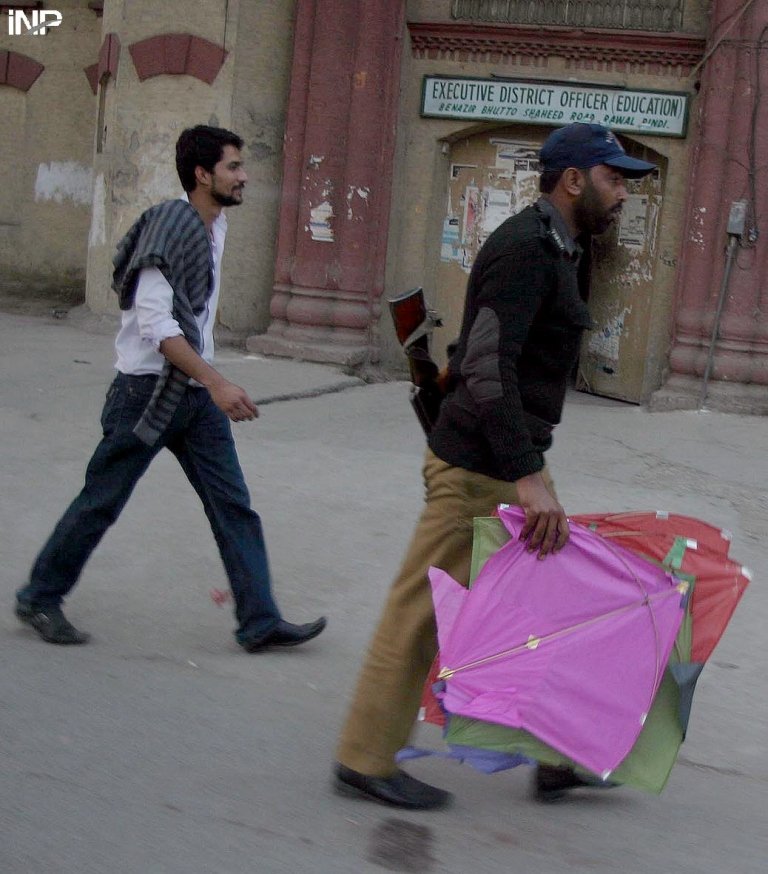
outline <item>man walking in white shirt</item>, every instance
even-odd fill
[[[84,487],[62,517],[35,562],[27,585],[17,593],[16,615],[48,642],[59,644],[83,644],[90,638],[66,620],[60,605],[78,579],[88,558],[120,513],[139,479],[162,448],[171,450],[204,504],[233,592],[237,622],[236,640],[247,652],[298,645],[318,636],[326,625],[325,617],[300,626],[284,621],[274,600],[260,517],[252,510],[229,423],[255,419],[259,412],[246,391],[225,379],[212,365],[214,325],[220,286],[220,269],[227,224],[221,208],[241,204],[247,176],[241,159],[242,139],[228,130],[202,125],[183,131],[176,144],[176,166],[186,197],[154,206],[142,215],[118,245],[113,284],[123,310],[121,327],[116,339],[117,374],[108,391],[101,419],[103,436],[87,468]]]

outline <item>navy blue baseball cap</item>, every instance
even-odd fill
[[[597,124],[573,123],[555,131],[546,139],[540,151],[540,166],[542,171],[557,171],[572,167],[580,169],[587,169],[602,164],[619,169],[627,178],[641,178],[656,168],[655,164],[629,157],[615,135],[607,128]]]

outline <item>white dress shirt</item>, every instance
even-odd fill
[[[135,375],[160,374],[166,359],[158,349],[163,340],[183,334],[179,325],[172,315],[173,289],[158,267],[149,267],[140,271],[132,308],[121,314],[121,326],[115,341],[117,370],[125,374]],[[213,291],[203,311],[195,317],[202,341],[201,357],[210,365],[214,355],[213,333],[220,290],[221,263],[227,226],[227,221],[223,210],[212,224],[210,237],[213,259]],[[186,195],[180,199],[188,200]]]

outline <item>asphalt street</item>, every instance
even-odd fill
[[[768,419],[707,412],[650,413],[641,408],[572,392],[549,459],[561,499],[569,513],[661,509],[700,517],[733,532],[732,555],[752,570],[754,580],[699,682],[687,739],[666,790],[658,798],[629,789],[577,793],[565,804],[542,806],[530,800],[528,768],[487,776],[460,765],[429,758],[410,765],[413,774],[455,792],[455,807],[440,813],[410,813],[337,797],[330,790],[330,770],[337,733],[362,654],[420,508],[423,441],[402,381],[368,384],[329,367],[220,351],[220,369],[261,402],[261,418],[235,427],[237,444],[255,507],[264,521],[278,600],[287,619],[303,623],[325,613],[330,623],[322,637],[297,650],[246,655],[235,645],[230,605],[216,606],[210,593],[227,585],[210,530],[194,493],[169,453],[158,458],[94,556],[66,606],[71,620],[94,635],[90,646],[63,649],[43,643],[12,616],[14,594],[58,517],[80,488],[84,467],[99,436],[98,417],[113,365],[110,325],[99,331],[70,318],[4,313],[0,315],[0,548],[3,581],[0,598],[0,874],[373,874],[377,872],[546,874],[598,872],[700,874],[762,874],[766,867],[768,764],[768,599],[764,582],[768,573]],[[417,740],[439,748],[442,739],[434,728],[421,726]]]

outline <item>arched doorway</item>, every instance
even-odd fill
[[[639,403],[646,393],[645,366],[653,302],[657,252],[657,238],[667,160],[649,149],[622,137],[627,152],[660,165],[658,170],[643,180],[629,182],[630,196],[619,223],[605,235],[592,241],[589,305],[596,327],[585,334],[575,384],[580,390]],[[435,334],[434,354],[441,365],[446,359],[445,348],[459,333],[467,279],[476,255],[486,238],[501,222],[538,199],[538,150],[551,129],[518,125],[510,127],[474,129],[446,144],[449,149],[446,209],[442,219],[440,257],[435,304],[444,324]]]

